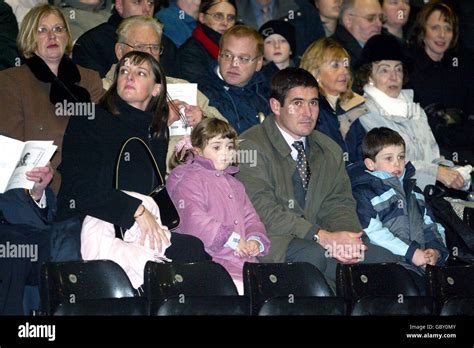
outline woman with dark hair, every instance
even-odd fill
[[[200,76],[212,62],[217,62],[220,37],[226,30],[235,25],[236,19],[236,5],[234,0],[202,0],[199,8],[198,23],[191,36],[179,49],[178,58],[179,56],[180,77],[192,82],[196,82]]]
[[[146,195],[159,185],[153,166],[146,152],[137,142],[129,144],[125,149],[123,158],[117,158],[124,142],[132,137],[137,137],[147,143],[163,174],[167,168],[165,162],[169,138],[167,125],[168,107],[166,100],[166,80],[161,66],[150,54],[138,51],[132,51],[123,56],[117,65],[114,82],[97,107],[94,119],[72,118],[67,127],[63,145],[63,160],[60,167],[64,177],[58,199],[58,219],[64,219],[76,216],[82,219],[88,215],[129,230],[136,221],[144,243],[148,238],[151,249],[161,250],[161,246],[169,241],[165,230],[160,227],[154,215],[146,209],[141,200],[126,194],[122,190],[140,193]],[[205,253],[202,244],[199,240],[171,233],[171,247],[166,250],[166,256],[177,261],[190,262],[205,258]],[[120,164],[119,189],[115,189],[114,182],[117,160]]]
[[[459,23],[457,15],[452,8],[442,1],[431,1],[422,8],[417,17],[409,43],[410,47],[410,54],[415,61],[409,75],[410,86],[414,91],[414,100],[424,108],[435,136],[447,156],[452,157],[454,152],[462,159],[463,157],[474,161],[472,154],[474,122],[468,120],[474,116],[474,89],[473,58],[458,46],[459,30]]]

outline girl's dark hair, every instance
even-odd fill
[[[168,138],[169,133],[167,124],[168,120],[169,110],[166,96],[167,96],[166,78],[163,69],[157,60],[151,55],[145,52],[137,51],[131,51],[124,55],[116,65],[114,80],[110,88],[100,100],[99,105],[114,115],[118,115],[119,112],[115,104],[116,97],[118,96],[117,91],[117,81],[120,68],[125,65],[125,61],[135,66],[140,66],[143,62],[147,62],[150,66],[156,83],[161,84],[161,90],[159,94],[151,98],[146,110],[145,111],[153,113],[153,117],[151,127],[151,131],[154,137],[159,138]]]
[[[202,150],[206,147],[210,139],[219,136],[225,139],[231,139],[234,143],[234,147],[237,148],[237,141],[238,137],[237,133],[233,127],[225,121],[215,118],[205,118],[195,126],[191,133],[191,143],[193,147]],[[182,152],[178,153],[175,152],[173,156],[170,160],[170,170],[187,160],[188,156],[193,155],[193,150],[189,149],[183,149],[184,155]]]
[[[214,6],[220,3],[225,2],[226,2],[232,5],[237,13],[237,6],[235,2],[235,0],[201,0],[201,3],[199,7],[199,12],[202,13],[206,13]]]
[[[424,40],[426,33],[426,28],[428,19],[435,11],[439,11],[442,17],[444,17],[445,21],[451,25],[453,30],[453,37],[448,49],[456,48],[459,35],[459,22],[458,17],[454,10],[447,4],[441,0],[433,0],[426,4],[425,4],[418,14],[409,40],[409,45],[412,46],[424,49],[425,45]]]

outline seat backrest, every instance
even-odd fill
[[[134,297],[136,292],[124,270],[116,263],[110,260],[92,260],[94,261],[55,262],[43,264],[41,272],[41,295],[43,310],[47,313],[51,315],[61,302],[66,303],[72,303],[83,300],[115,298]]]
[[[456,316],[460,315],[467,316],[474,316],[474,297],[451,297],[444,303],[440,313],[441,316]]]
[[[145,292],[150,301],[158,302],[173,296],[233,296],[238,295],[236,287],[232,279],[223,266],[211,261],[207,261],[195,263],[186,263],[182,264],[176,263],[159,263],[148,261],[145,267],[144,284]]]
[[[330,296],[334,296],[333,292],[326,281],[323,275],[314,265],[304,262],[297,262],[293,263],[244,263],[244,293],[251,298],[252,307],[255,313],[258,312],[259,307],[268,299],[276,297],[289,297]]]
[[[474,297],[474,265],[469,265],[447,266],[441,267],[431,266],[427,265],[426,272],[428,280],[428,290],[427,288],[428,295],[435,297],[440,304],[444,303],[447,300],[452,297]]]
[[[375,263],[373,264],[362,264],[348,265],[338,264],[337,268],[336,281],[337,294],[344,297],[350,303],[354,303],[359,299],[369,296],[392,296],[396,297],[401,295],[406,296],[421,296],[415,282],[409,273],[409,271],[399,264],[391,263]]]

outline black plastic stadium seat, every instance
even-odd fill
[[[145,267],[145,292],[148,298],[151,315],[248,315],[250,311],[247,299],[239,295],[232,279],[224,267],[211,261],[184,264],[172,263],[157,263],[149,261]]]
[[[250,301],[248,297],[242,296],[217,296],[197,297],[190,296],[182,297],[178,296],[167,298],[161,302],[155,314],[159,316],[174,316],[185,315],[189,316],[204,315],[210,316],[227,315],[238,316],[249,315]]]
[[[433,315],[436,311],[436,301],[431,297],[424,297],[416,296],[418,297],[403,296],[403,298],[397,297],[389,296],[387,297],[365,297],[358,300],[357,301],[354,306],[351,315],[354,316],[396,316],[419,315]]]
[[[449,266],[439,267],[427,266],[426,272],[428,279],[428,294],[434,297],[442,308],[441,315],[473,315],[474,311],[472,305],[474,302],[474,265],[460,265],[458,266]],[[470,307],[465,304],[472,304]]]
[[[266,315],[345,315],[345,304],[343,299],[335,297],[321,272],[313,265],[303,262],[294,263],[244,263],[244,291],[246,295],[250,296],[253,314]]]
[[[425,315],[434,314],[436,309],[435,304],[432,298],[421,297],[415,282],[407,269],[400,265],[392,263],[379,263],[377,264],[366,264],[346,265],[338,264],[336,278],[337,292],[339,296],[343,296],[352,307],[352,315],[365,315],[364,313],[372,315]]]
[[[144,316],[148,314],[147,309],[147,301],[145,297],[136,297],[132,298],[104,299],[78,301],[75,303],[61,303],[54,313],[55,316]]]
[[[108,260],[95,260],[93,261],[86,261],[51,263],[47,263],[42,266],[41,275],[41,297],[43,309],[49,316],[55,313],[60,304],[67,304],[82,303],[88,300],[113,299],[126,298],[135,298],[137,294],[124,270],[115,262]],[[110,313],[116,312],[118,308],[112,308],[105,306],[102,315],[108,315],[110,308]],[[77,309],[71,310],[71,314]],[[117,306],[120,301],[116,301]],[[68,308],[72,308],[69,304]]]
[[[443,316],[457,316],[461,315],[474,316],[474,297],[452,297],[447,300],[443,305],[440,315]]]
[[[444,303],[448,299],[455,296],[464,297],[474,297],[474,265],[463,265],[461,266],[449,266],[445,267],[427,266],[426,271],[428,279],[428,294],[436,298],[440,303]]]

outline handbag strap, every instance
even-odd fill
[[[120,150],[116,163],[114,179],[115,185],[115,189],[119,189],[119,174],[120,162],[124,152],[125,148],[130,142],[134,141],[138,141],[145,148],[148,155],[153,165],[155,171],[158,175],[160,177],[161,183],[158,187],[162,187],[164,185],[164,181],[159,168],[153,154],[147,144],[141,139],[137,137],[131,137],[124,142]],[[114,225],[116,237],[123,240],[124,236],[124,232],[120,226]]]
[[[158,175],[160,178],[161,182],[160,186],[164,185],[164,180],[153,154],[148,146],[141,138],[135,137],[131,137],[125,141],[120,150],[119,155],[117,159],[115,171],[115,189],[119,189],[118,184],[119,186],[119,174],[120,162],[124,151],[126,146],[132,141],[138,141],[145,148],[148,155],[153,165],[155,171]]]

